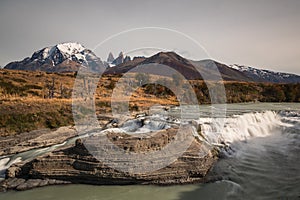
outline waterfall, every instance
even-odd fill
[[[275,129],[280,127],[283,123],[280,115],[273,111],[266,111],[259,113],[248,113],[241,115],[234,115],[231,117],[225,119],[225,125],[218,132],[214,131],[217,130],[213,127],[210,119],[200,119],[196,122],[200,124],[202,134],[209,143],[214,144],[229,144],[233,142],[240,141],[245,141],[254,137],[264,137],[270,135]]]

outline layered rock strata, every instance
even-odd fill
[[[111,185],[115,184],[119,185],[130,184],[180,184],[198,182],[202,182],[205,176],[217,158],[217,152],[213,149],[207,148],[207,146],[196,138],[192,142],[185,152],[175,161],[171,164],[156,171],[143,173],[134,173],[119,171],[105,165],[94,157],[85,147],[85,138],[76,140],[74,146],[62,148],[39,157],[27,163],[18,163],[11,166],[7,171],[7,179],[1,183],[2,190],[12,189],[23,190],[41,186],[54,184],[77,183],[101,185]],[[132,152],[146,153],[152,151],[158,151],[166,145],[174,140],[177,132],[174,128],[162,130],[149,137],[134,137],[121,133],[108,133],[107,136],[115,145],[129,153]],[[141,162],[140,164],[143,165],[143,160],[139,160],[129,162]],[[164,159],[162,154],[158,159]],[[124,160],[119,162],[128,162]]]

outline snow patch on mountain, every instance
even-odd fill
[[[80,44],[78,43],[60,43],[62,44],[58,44],[57,47],[59,50],[69,55],[76,54],[80,53],[81,52],[86,49]]]
[[[280,83],[289,83],[300,82],[300,76],[293,74],[279,72],[275,72],[270,70],[259,69],[252,67],[242,65],[234,64],[235,65],[230,65],[228,66],[244,73],[249,77],[253,79],[254,81]]]

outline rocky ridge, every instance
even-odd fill
[[[66,127],[61,127],[56,130],[45,129],[32,131],[30,132],[25,132],[15,136],[0,137],[0,156],[6,155],[10,155],[27,151],[38,148],[46,147],[62,143],[62,141],[66,141],[66,140],[74,137],[78,135],[74,127],[68,126]]]

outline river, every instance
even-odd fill
[[[69,200],[67,199],[94,200],[98,199],[113,200],[129,200],[139,199],[143,200],[158,199],[170,200],[221,199],[300,199],[300,104],[292,103],[259,103],[255,104],[231,104],[227,105],[227,116],[224,131],[221,136],[222,142],[228,145],[221,153],[222,157],[215,165],[208,176],[212,176],[222,177],[222,180],[205,184],[200,184],[169,186],[141,186],[137,185],[125,186],[103,186],[81,185],[50,186],[21,192],[10,191],[4,193],[0,193],[0,199],[11,200],[60,199]],[[23,153],[28,157],[39,155],[36,151]],[[209,110],[209,106],[202,106],[203,110]],[[213,142],[218,143],[214,138],[208,138]],[[206,127],[208,131],[210,127]],[[8,160],[0,160],[4,162]]]

